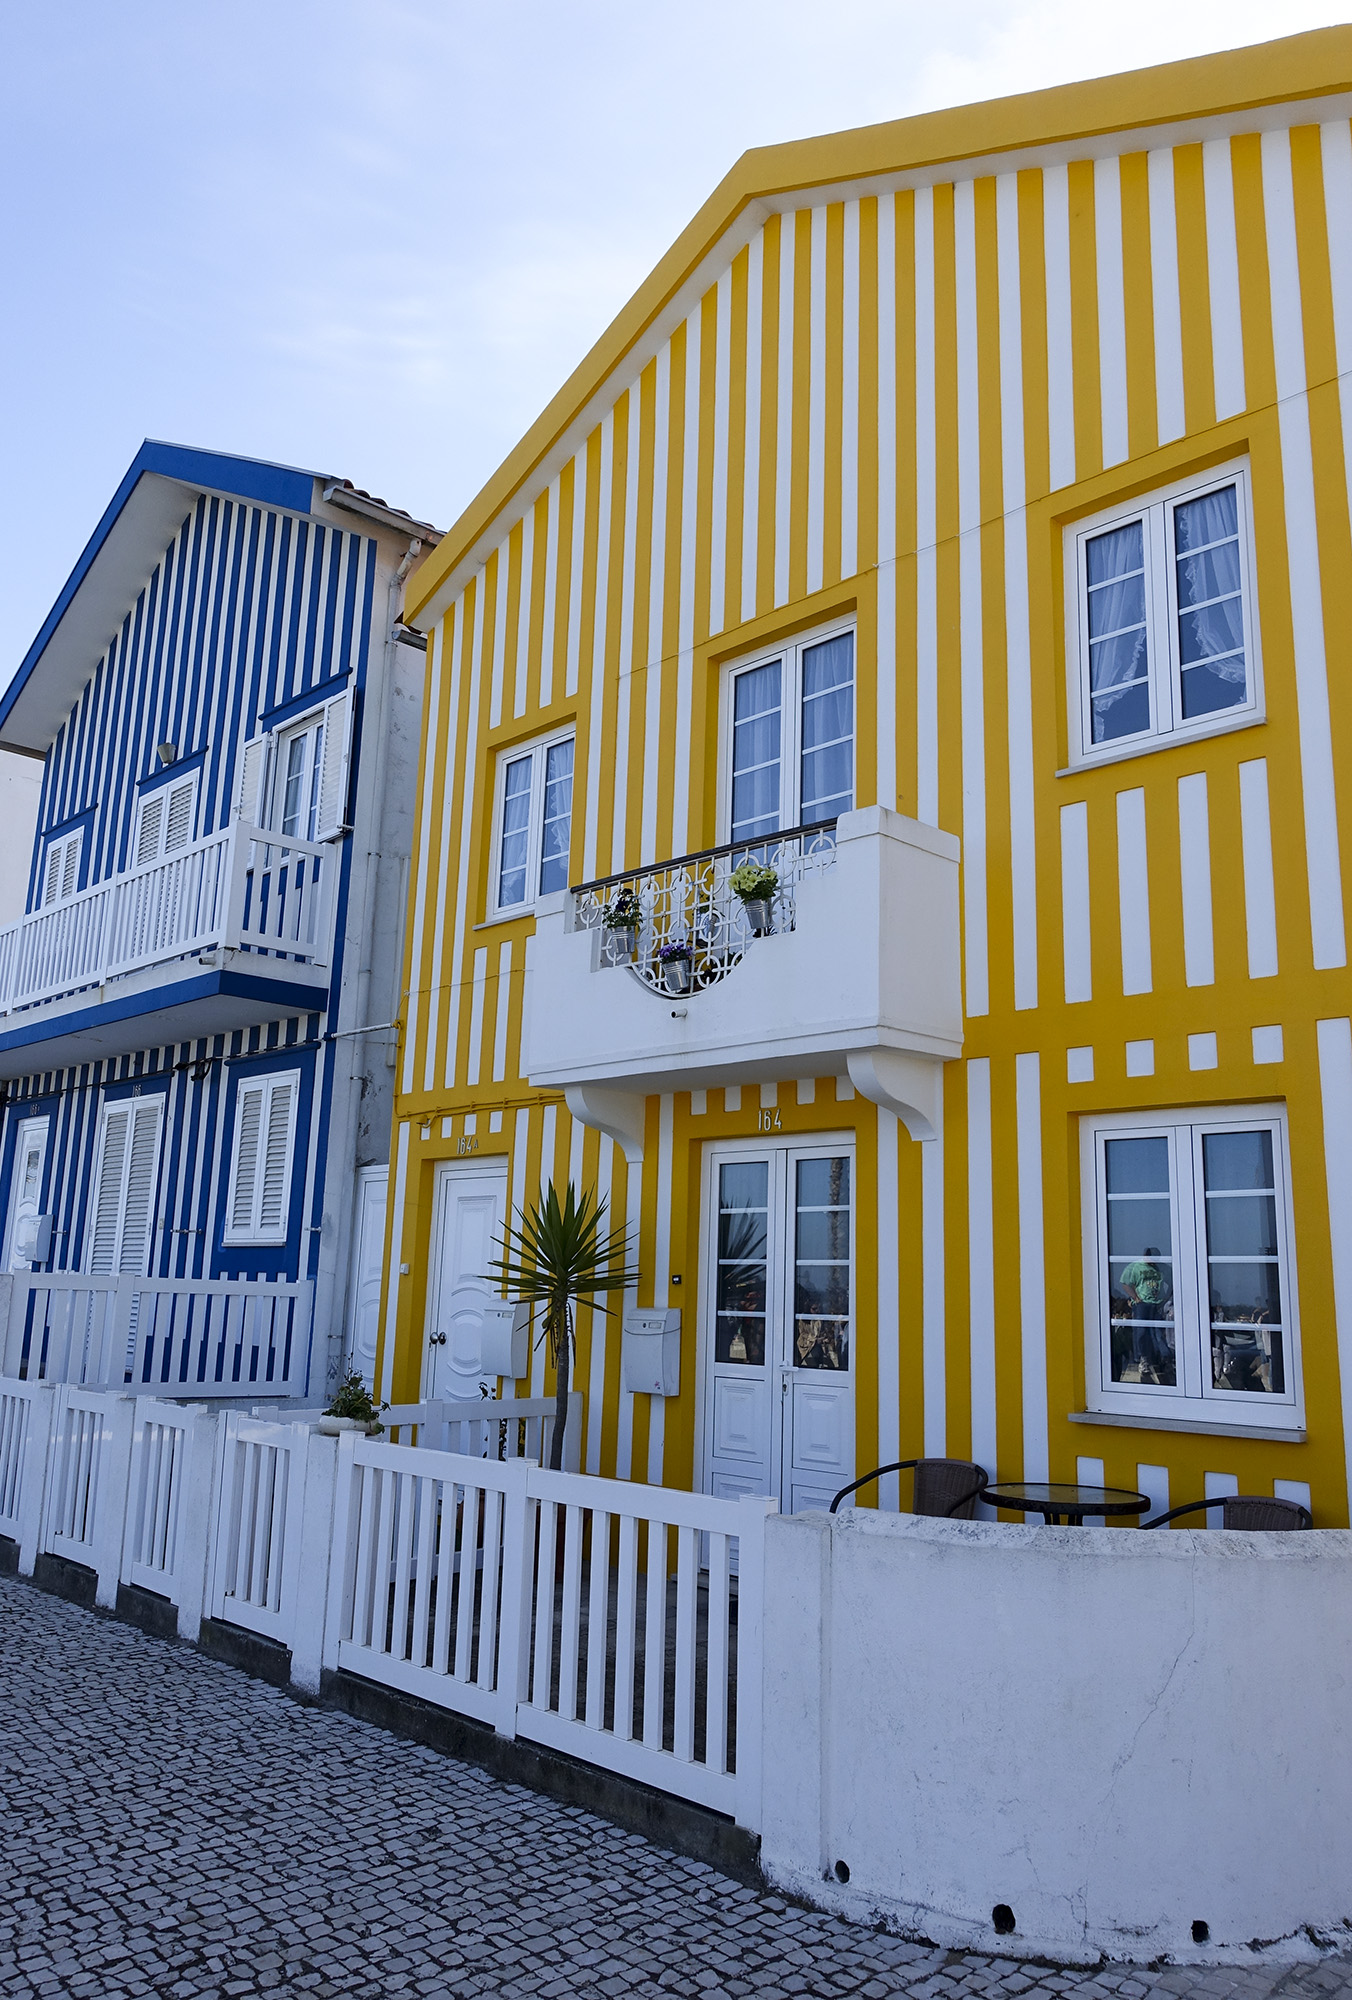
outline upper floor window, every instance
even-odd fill
[[[1086,758],[1138,744],[1207,732],[1219,723],[1258,713],[1259,697],[1247,467],[1237,466],[1207,480],[1174,487],[1144,503],[1079,525],[1074,532],[1073,683],[1079,754]]]
[[[575,744],[572,734],[501,755],[498,768],[491,898],[497,912],[528,908],[537,898],[568,887]]]
[[[1115,1116],[1086,1122],[1085,1158],[1090,1400],[1099,1409],[1293,1427],[1299,1422],[1285,1134],[1281,1112],[1246,1109]]]
[[[163,785],[143,795],[139,801],[133,851],[133,865],[137,867],[151,863],[188,845],[192,841],[196,807],[197,773],[193,772],[180,779]]]
[[[322,711],[279,735],[277,762],[274,775],[274,795],[271,825],[281,833],[308,841],[316,840],[323,769],[325,718]]]
[[[799,825],[814,825],[850,810],[854,804],[855,634],[852,626],[795,642],[759,659],[735,665],[730,674],[729,810],[730,839],[737,844]]]
[[[41,897],[42,908],[64,901],[75,893],[78,886],[84,830],[78,827],[72,832],[48,842],[44,858]]]

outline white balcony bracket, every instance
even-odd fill
[[[847,1062],[848,1076],[858,1092],[879,1106],[894,1113],[916,1141],[928,1141],[939,1137],[942,1118],[942,1060],[884,1047],[848,1053]]]
[[[644,1150],[645,1100],[643,1094],[584,1083],[567,1085],[564,1098],[572,1116],[607,1135],[622,1149],[628,1162],[634,1165],[642,1163]]]

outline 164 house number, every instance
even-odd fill
[[[480,1150],[480,1142],[478,1137],[474,1135],[461,1135],[457,1142],[457,1149],[458,1155],[463,1156],[474,1153]]]
[[[758,1113],[758,1119],[757,1130],[762,1133],[766,1133],[783,1130],[780,1112],[777,1108],[773,1110],[761,1109]]]

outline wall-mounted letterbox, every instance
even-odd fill
[[[528,1376],[530,1363],[530,1309],[527,1303],[494,1302],[484,1308],[482,1325],[480,1371],[485,1378],[501,1376],[515,1381]]]
[[[680,1392],[680,1333],[681,1315],[679,1309],[657,1310],[632,1309],[625,1312],[622,1333],[622,1387],[631,1392],[674,1397]]]

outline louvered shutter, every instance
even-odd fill
[[[351,692],[347,690],[326,705],[322,749],[322,762],[316,835],[318,841],[334,840],[350,830],[348,802],[352,726],[354,704]]]
[[[260,1236],[284,1239],[286,1232],[286,1204],[289,1191],[292,1124],[292,1109],[295,1093],[294,1082],[276,1082],[271,1089],[267,1115],[266,1138],[262,1153],[262,1166],[258,1208],[258,1229]]]
[[[272,738],[269,733],[253,739],[244,745],[240,757],[239,783],[236,799],[236,810],[246,824],[265,825],[267,774]]]
[[[299,1077],[293,1072],[281,1077],[261,1078],[238,1086],[233,1161],[228,1197],[227,1241],[283,1243],[287,1238],[292,1156]]]
[[[120,1272],[144,1275],[148,1268],[152,1222],[159,1156],[160,1104],[158,1098],[138,1101],[133,1107],[118,1265]]]
[[[118,1105],[105,1111],[97,1185],[94,1197],[89,1269],[94,1274],[106,1275],[118,1270],[127,1145],[131,1118],[131,1106]]]
[[[83,835],[83,829],[50,844],[46,855],[42,899],[43,907],[58,901],[64,901],[74,893],[78,883],[78,874]]]
[[[167,809],[165,814],[163,851],[168,854],[188,845],[192,839],[196,786],[195,773],[180,783],[167,788]]]
[[[134,857],[134,865],[139,867],[150,863],[159,857],[164,813],[164,796],[162,792],[156,792],[141,800]]]
[[[260,1137],[266,1093],[265,1084],[241,1084],[237,1095],[234,1169],[230,1194],[230,1234],[252,1238],[257,1189]]]

